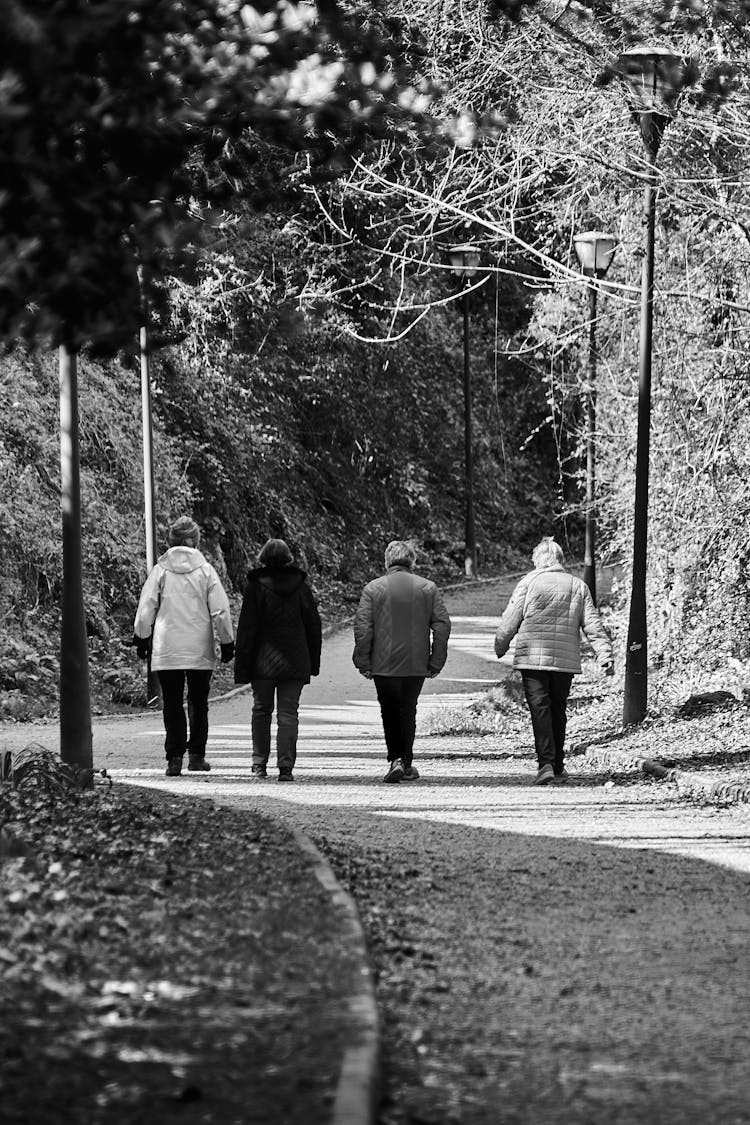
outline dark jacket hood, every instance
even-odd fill
[[[302,586],[306,578],[306,572],[293,565],[288,565],[280,567],[263,567],[251,570],[247,576],[248,585],[252,582],[256,582],[265,589],[281,597],[290,597]]]

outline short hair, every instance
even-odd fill
[[[182,516],[173,522],[169,530],[168,540],[170,546],[185,546],[197,548],[200,541],[201,535],[200,529],[196,522],[189,516]]]
[[[413,569],[416,562],[416,553],[413,547],[408,542],[402,541],[391,541],[387,546],[385,550],[385,564],[386,568],[396,565],[402,565]]]
[[[258,556],[258,561],[261,566],[279,567],[291,564],[293,560],[292,552],[284,540],[272,538],[268,540],[261,549]]]
[[[545,536],[533,551],[532,556],[532,561],[535,568],[539,569],[545,567],[562,564],[564,560],[564,555],[562,549],[552,536]]]

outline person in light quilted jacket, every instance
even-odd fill
[[[319,674],[322,644],[321,622],[316,602],[303,570],[294,565],[291,550],[282,539],[269,539],[258,555],[259,566],[249,572],[237,628],[235,663],[235,683],[251,683],[253,696],[251,725],[252,737],[252,776],[266,780],[271,746],[271,728],[275,696],[277,716],[276,746],[279,781],[292,782],[297,753],[299,699],[304,685]]]
[[[355,617],[353,662],[361,674],[374,682],[381,712],[389,766],[383,781],[390,783],[416,780],[420,775],[412,763],[418,699],[426,677],[435,677],[445,664],[451,623],[440,592],[434,582],[413,573],[417,555],[408,542],[393,540],[385,549],[385,575],[371,581],[364,588]]]
[[[581,630],[592,644],[605,674],[612,675],[614,670],[612,645],[587,585],[564,568],[562,550],[552,537],[545,537],[532,553],[533,570],[519,581],[500,620],[495,637],[495,652],[499,659],[508,651],[512,638],[516,638],[513,666],[521,672],[525,696],[530,712],[538,762],[535,784],[563,783],[569,779],[564,766],[564,746],[567,717],[567,702],[574,674],[581,672]]]
[[[184,753],[188,750],[188,770],[207,771],[211,768],[205,756],[208,733],[208,699],[212,674],[216,665],[215,642],[219,642],[222,664],[231,661],[234,650],[230,604],[217,573],[199,549],[200,529],[191,517],[184,516],[174,521],[169,530],[169,548],[157,561],[143,586],[135,618],[133,642],[141,659],[151,655],[151,668],[157,674],[161,690],[168,776],[180,776]],[[188,719],[184,716],[184,697],[186,683]]]

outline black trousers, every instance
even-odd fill
[[[167,758],[182,756],[185,751],[203,757],[205,753],[208,734],[208,700],[212,671],[191,669],[187,670],[161,670],[157,672],[161,688],[163,717],[166,735],[165,740],[165,753]],[[184,694],[187,681],[187,722],[184,707]]]
[[[298,730],[298,710],[301,693],[306,681],[294,680],[252,679],[253,702],[251,723],[252,737],[252,763],[267,765],[271,750],[271,730],[275,695],[276,703],[277,727],[276,745],[278,766],[280,770],[292,769],[296,763]]]
[[[562,771],[564,762],[564,746],[567,718],[567,702],[573,678],[573,673],[550,671],[534,671],[522,669],[521,673],[526,700],[529,707],[539,767],[550,763],[557,775]]]
[[[424,677],[406,676],[373,676],[380,708],[387,750],[388,762],[401,758],[406,769],[412,765],[414,740],[416,728],[416,717],[417,703],[424,681]]]

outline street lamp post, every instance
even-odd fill
[[[596,346],[596,332],[598,288],[596,282],[604,278],[613,258],[617,242],[614,236],[601,231],[586,231],[574,237],[574,246],[584,275],[592,279],[588,287],[589,297],[589,340],[588,359],[589,377],[586,392],[586,492],[585,547],[583,579],[590,589],[595,605],[596,601],[596,396],[597,355]]]
[[[148,304],[145,292],[145,276],[143,268],[138,266],[138,280],[141,298],[141,324],[139,332],[141,387],[143,475],[144,487],[144,517],[147,573],[151,573],[156,561],[156,531],[153,440],[151,373],[151,352],[152,348],[149,327]],[[149,653],[146,667],[147,675],[146,679],[147,705],[161,700],[161,691],[158,678],[151,668],[151,657]]]
[[[150,364],[151,348],[148,324],[144,314],[139,334],[140,350],[142,422],[143,466],[144,488],[144,513],[146,548],[146,569],[149,575],[156,562],[156,533],[153,447],[153,430]],[[147,656],[146,676],[147,705],[161,700],[161,691],[158,678],[151,668],[151,656]]]
[[[639,124],[647,161],[643,203],[643,218],[646,240],[642,269],[639,360],[638,412],[634,517],[632,583],[626,657],[623,722],[626,725],[642,721],[646,716],[648,691],[648,662],[646,588],[652,336],[656,189],[656,161],[664,130],[675,114],[675,102],[684,81],[685,64],[682,57],[664,47],[635,47],[620,56],[620,72],[626,84],[631,108]]]
[[[469,287],[465,284],[479,270],[480,254],[478,247],[466,243],[449,247],[447,251],[452,272],[463,281],[464,287],[462,299],[463,319],[463,339],[464,361],[463,370],[464,400],[465,489],[465,573],[467,577],[473,579],[477,577],[477,560],[473,494],[473,460],[472,403],[470,361],[470,350]]]

